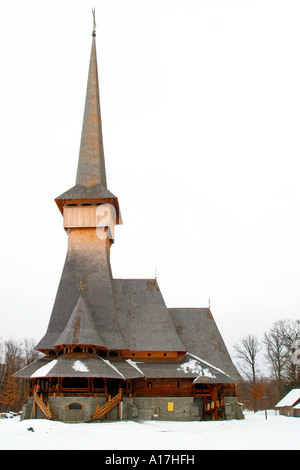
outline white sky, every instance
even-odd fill
[[[153,278],[157,269],[158,282],[168,307],[207,307],[209,297],[213,314],[228,349],[250,332],[260,337],[279,319],[299,319],[300,303],[299,287],[300,237],[299,209],[300,47],[300,2],[285,0],[125,0],[64,1],[0,0],[1,83],[0,90],[0,141],[2,218],[1,235],[1,318],[0,337],[32,337],[39,341],[47,328],[67,249],[67,239],[54,198],[75,184],[75,180],[91,43],[92,17],[91,8],[96,6],[98,64],[108,187],[119,198],[124,224],[116,229],[116,240],[111,257],[114,277]]]

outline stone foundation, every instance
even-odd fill
[[[195,403],[193,397],[136,397],[132,398],[124,398],[123,417],[126,416],[125,419],[136,420],[152,420],[181,421],[200,420],[199,408]]]
[[[199,421],[203,420],[203,399],[191,397],[124,397],[121,406],[121,419],[138,421],[149,420],[182,421]],[[91,416],[96,410],[97,406],[102,407],[106,402],[106,397],[50,397],[49,402],[50,406],[59,417],[60,422],[72,423],[87,422],[91,420]],[[225,397],[225,419],[243,419],[242,406],[238,403],[236,397]],[[33,399],[31,396],[28,403],[23,407],[22,419],[30,419],[32,409]],[[118,405],[108,413],[108,419],[113,421],[118,420]],[[36,405],[36,419],[42,419],[46,417]],[[207,419],[211,419],[208,414]],[[101,419],[105,420],[105,416]]]
[[[91,416],[96,410],[98,404],[101,408],[107,401],[105,397],[49,397],[48,401],[50,406],[59,417],[60,421],[68,423],[86,422],[89,421]],[[21,419],[29,419],[31,415],[33,402],[33,398],[30,396],[28,403],[23,408]],[[45,418],[45,416],[37,405],[36,407],[36,418],[41,419]],[[117,409],[115,408],[108,414],[111,415],[111,419],[117,419]]]

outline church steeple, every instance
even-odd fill
[[[118,201],[117,197],[107,189],[107,184],[104,153],[101,116],[96,46],[96,33],[95,16],[92,37],[92,44],[90,58],[85,104],[82,128],[78,164],[75,186],[70,189],[59,196],[54,200],[63,214],[63,208],[69,205],[98,204],[108,203],[114,206],[116,215],[116,224],[121,223],[121,219]]]
[[[98,184],[106,188],[107,187],[105,167],[103,143],[100,103],[96,49],[95,30],[94,28],[92,43],[87,88],[82,130],[78,165],[76,183],[77,185],[90,186]]]
[[[47,331],[36,348],[45,351],[60,348],[65,344],[84,343],[102,348],[122,350],[127,348],[119,328],[113,290],[113,282],[110,261],[110,248],[114,240],[114,225],[120,223],[118,200],[107,188],[106,181],[102,135],[95,38],[95,27],[94,27],[82,131],[76,185],[55,199],[63,215],[63,222],[68,238],[68,251]],[[86,286],[83,298],[78,298],[78,284]]]

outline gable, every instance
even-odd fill
[[[234,365],[221,335],[218,329],[212,314],[209,308],[168,308],[174,323],[176,330],[184,345],[185,345],[186,351],[219,368],[226,373],[235,378],[239,379],[240,375]]]

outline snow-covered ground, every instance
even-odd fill
[[[274,411],[268,411],[266,421],[264,412],[245,412],[245,420],[239,420],[211,422],[170,422],[154,421],[134,422],[124,421],[120,422],[69,424],[46,420],[30,420],[20,421],[19,417],[7,419],[0,419],[0,450],[52,449],[63,449],[68,450],[73,449],[86,450],[96,449],[111,450],[201,450],[223,449],[244,450],[268,449],[280,450],[289,449],[300,450],[300,418],[287,417],[276,415]],[[34,431],[27,430],[32,427]]]

